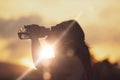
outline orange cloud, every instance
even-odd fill
[[[0,61],[7,61],[8,57],[9,59],[10,51],[8,49],[4,49],[6,48],[8,43],[9,43],[7,40],[0,38]]]
[[[118,0],[92,0],[75,0],[77,1],[71,0],[60,0],[58,1],[54,0],[46,2],[46,0],[39,1],[37,0],[10,0],[12,1],[7,0],[3,0],[1,1],[0,2],[0,11],[1,9],[0,15],[1,19],[0,17],[0,38],[4,39],[0,42],[2,45],[2,47],[0,44],[1,52],[8,54],[0,54],[0,59],[4,59],[1,57],[6,56],[3,58],[7,59],[6,58],[16,59],[26,57],[26,58],[30,58],[30,47],[29,42],[25,41],[20,41],[18,38],[17,33],[18,29],[24,25],[28,24],[32,24],[47,25],[52,25],[59,22],[69,19],[77,17],[77,15],[81,15],[78,21],[84,30],[86,35],[86,40],[89,45],[90,43],[90,46],[95,54],[96,58],[101,59],[106,58],[106,56],[109,56],[114,62],[115,58],[118,59],[120,58],[118,53],[120,53],[119,50],[120,47],[117,45],[115,45],[120,43],[120,36],[119,38],[120,30],[120,7],[119,3],[120,3]],[[36,14],[37,14],[42,16],[42,18],[38,16],[36,16]],[[7,39],[12,39],[12,42],[8,42],[10,41]],[[35,14],[35,15],[29,16],[32,14]],[[29,45],[24,45],[24,44],[28,44]],[[25,17],[20,17],[23,16]],[[115,53],[117,54],[112,54]],[[4,41],[5,39],[5,43]]]
[[[26,56],[26,59],[31,59],[31,48],[30,48],[31,46],[29,42],[30,41],[23,41],[19,40],[17,33],[18,33],[18,29],[22,27],[27,24],[41,24],[42,26],[43,22],[42,19],[35,15],[32,15],[28,17],[22,17],[18,19],[10,19],[8,20],[0,18],[0,27],[1,25],[0,30],[0,53],[1,51],[0,56],[0,61],[14,62],[19,61],[20,61],[21,58],[25,58]]]
[[[100,61],[106,59],[108,59],[111,63],[112,61],[112,63],[120,60],[119,58],[120,56],[119,52],[120,53],[119,49],[119,45],[113,42],[109,43],[111,42],[103,42],[101,43],[93,44],[90,49],[91,52],[94,56],[96,60]]]

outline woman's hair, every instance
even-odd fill
[[[61,23],[56,25],[56,26],[51,27],[51,30],[54,34],[59,36],[60,35],[64,32],[65,32],[67,33],[63,35],[67,36],[71,36],[72,37],[77,40],[84,41],[84,37],[85,39],[84,34],[84,33],[82,29],[78,23],[74,20],[68,20],[70,21],[65,21]],[[65,38],[65,37],[64,36],[64,38]],[[77,38],[78,39],[76,39],[76,38]]]
[[[88,77],[88,80],[89,80],[91,72],[91,66],[90,53],[88,47],[85,42],[85,36],[83,31],[81,27],[78,23],[77,21],[73,20],[68,20],[70,21],[65,21],[61,23],[56,25],[56,26],[51,27],[51,33],[52,34],[48,35],[48,39],[52,37],[50,36],[56,36],[56,39],[58,36],[58,38],[63,35],[62,39],[59,41],[64,41],[65,39],[67,43],[68,42],[72,40],[72,42],[68,47],[72,48],[75,52],[75,55],[78,56],[78,57],[81,61],[85,70],[86,73]]]

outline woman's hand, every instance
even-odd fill
[[[45,26],[41,26],[34,24],[30,25],[26,25],[24,26],[27,30],[28,34],[29,34],[31,39],[38,38],[42,38],[46,36],[48,33],[49,35],[50,29],[48,28],[43,27]]]

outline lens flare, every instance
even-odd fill
[[[36,69],[33,62],[31,60],[24,58],[19,61],[20,63],[21,64],[27,67]]]
[[[39,52],[39,60],[42,61],[48,59],[54,58],[55,57],[54,50],[54,46],[52,45],[50,45],[45,42],[45,43],[42,48]]]
[[[61,35],[53,44],[53,45],[52,45],[47,44],[45,41],[41,43],[44,43],[44,45],[42,49],[40,51],[39,60],[34,64],[37,65],[38,65],[40,61],[42,62],[47,59],[49,60],[50,59],[55,57],[54,50],[54,46],[52,46],[55,45],[65,36],[65,35],[72,26],[74,23],[73,21],[69,26],[69,28],[62,34]],[[17,78],[16,80],[21,80],[27,75],[32,72],[33,68],[29,68],[29,69],[25,71],[22,75]],[[45,73],[44,77],[43,75],[44,79],[45,80],[47,80],[45,78],[49,79],[51,76],[49,73]],[[80,15],[79,14],[76,18],[76,20],[79,19]],[[46,45],[47,45],[47,46],[46,47]]]

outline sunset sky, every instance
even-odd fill
[[[85,32],[86,42],[89,45],[91,53],[97,60],[102,60],[106,58],[108,58],[111,62],[115,62],[116,61],[120,63],[120,0],[0,0],[0,61],[6,62],[10,62],[22,64],[26,64],[28,65],[32,63],[31,51],[31,47],[30,40],[20,40],[17,35],[18,29],[23,26],[29,24],[36,24],[43,25],[47,27],[49,27],[56,24],[66,20],[72,19],[76,19],[77,17],[77,20]]]

